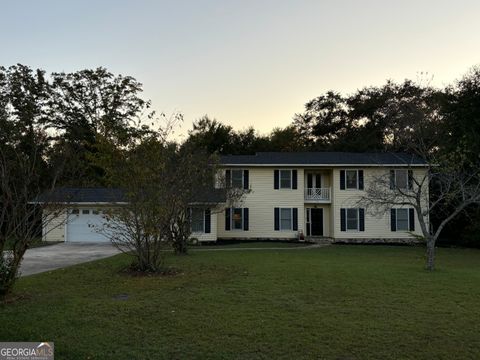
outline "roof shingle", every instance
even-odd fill
[[[388,152],[382,153],[376,152],[366,153],[344,152],[259,152],[254,155],[229,155],[221,156],[220,161],[221,165],[252,165],[256,166],[263,165],[291,165],[320,166],[325,165],[334,166],[347,165],[345,166],[366,165],[379,166],[383,165],[420,166],[427,166],[426,162],[418,156],[406,153],[396,153]]]

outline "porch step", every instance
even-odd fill
[[[331,244],[333,241],[333,239],[329,237],[319,236],[307,236],[306,238],[305,236],[305,241],[308,242],[319,244]]]

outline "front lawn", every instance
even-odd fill
[[[22,299],[0,308],[0,341],[55,341],[55,359],[312,359],[480,359],[480,250],[439,249],[438,271],[431,273],[423,271],[423,249],[415,247],[363,246],[329,246],[320,248],[246,251],[194,251],[188,256],[168,258],[169,264],[183,272],[175,276],[134,278],[119,274],[119,269],[128,264],[125,255],[20,279],[14,293]]]

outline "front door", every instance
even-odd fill
[[[309,211],[311,211],[311,235],[314,236],[323,236],[323,209],[319,208],[313,208]]]

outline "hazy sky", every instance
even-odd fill
[[[434,76],[433,84],[441,86],[452,81],[480,62],[480,1],[421,1],[318,1],[230,1],[226,0],[204,1],[152,1],[140,0],[52,1],[46,0],[0,1],[0,65],[7,66],[18,62],[51,71],[72,71],[103,66],[115,73],[134,76],[144,84],[145,97],[152,99],[155,110],[167,112],[180,111],[185,115],[184,133],[190,128],[192,121],[206,114],[239,129],[252,125],[263,134],[275,127],[289,124],[294,114],[303,110],[304,103],[330,89],[348,93],[367,85],[380,85],[387,79],[402,80],[406,78],[416,79],[419,72],[425,71]]]

